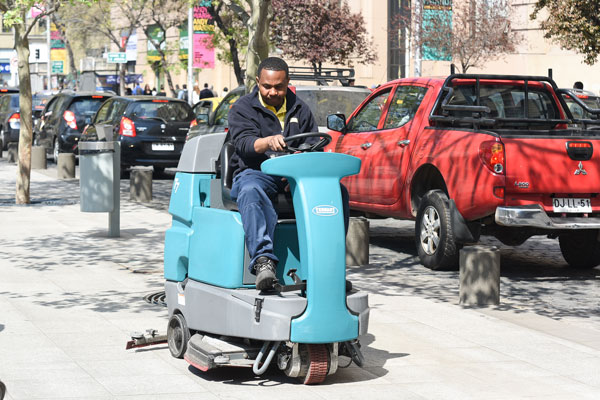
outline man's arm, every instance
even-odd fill
[[[260,154],[264,154],[267,150],[278,151],[283,151],[286,146],[283,135],[274,135],[265,137],[261,137],[260,129],[252,116],[246,115],[241,107],[233,106],[229,113],[229,130],[232,141],[239,155],[245,158],[254,157]]]

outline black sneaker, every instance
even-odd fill
[[[276,282],[276,263],[272,260],[264,256],[260,256],[256,261],[254,265],[255,272],[257,277],[256,280],[256,288],[259,290],[266,290],[272,288],[274,283]]]

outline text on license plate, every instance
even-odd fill
[[[174,151],[174,144],[172,143],[152,143],[152,150],[155,151]]]
[[[591,203],[590,199],[582,198],[553,198],[553,208],[554,212],[571,213],[591,213],[592,211]]]

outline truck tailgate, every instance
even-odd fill
[[[506,176],[506,193],[551,194],[555,195],[600,193],[600,140],[589,138],[554,138],[546,136],[526,138],[520,137],[502,137],[505,148]]]

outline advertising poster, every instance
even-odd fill
[[[427,26],[433,23],[437,19],[442,19],[448,21],[451,26],[452,22],[452,0],[423,0],[423,11],[422,16],[423,22],[423,26]],[[452,61],[452,55],[438,49],[429,47],[424,45],[422,49],[423,60],[442,61]]]
[[[193,68],[214,68],[214,48],[212,44],[212,40],[214,33],[214,21],[206,8],[210,5],[210,0],[201,0],[193,10],[193,28],[194,32],[193,43]]]
[[[137,61],[137,34],[138,33],[134,32],[127,38],[127,31],[122,32],[121,39],[121,44],[125,49],[127,61]],[[126,38],[128,43],[125,43]]]
[[[182,62],[183,61],[187,60],[188,56],[188,36],[187,25],[183,25],[179,27],[179,58]]]
[[[155,46],[153,45],[151,40],[148,37],[147,42],[147,60],[150,62],[160,61],[160,57],[159,53]],[[160,29],[158,25],[154,25],[149,28],[149,36],[155,40],[156,42],[160,42],[163,38],[164,34],[162,30]],[[161,49],[165,50],[166,40],[161,43]]]

